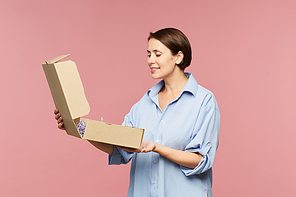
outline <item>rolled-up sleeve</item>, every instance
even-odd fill
[[[109,165],[115,165],[126,164],[130,161],[133,156],[133,153],[128,152],[124,150],[120,149],[115,146],[114,147],[113,154],[111,155],[109,155]]]
[[[200,174],[212,168],[214,161],[219,142],[220,118],[220,112],[218,108],[214,105],[204,108],[200,113],[198,117],[196,122],[194,134],[189,144],[185,147],[185,151],[196,152],[200,153],[203,157],[197,166],[193,169],[191,169],[181,166],[181,170],[183,171],[186,176],[188,176],[196,174]]]

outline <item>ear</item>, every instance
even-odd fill
[[[178,65],[182,63],[184,56],[184,55],[182,51],[179,51],[176,55],[177,59],[176,57],[176,64]]]

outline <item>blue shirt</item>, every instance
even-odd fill
[[[158,94],[164,83],[162,80],[149,90],[131,109],[124,119],[123,125],[146,129],[143,141],[153,141],[168,147],[180,150],[200,153],[203,157],[199,164],[195,169],[191,169],[181,166],[162,156],[154,152],[144,153],[131,153],[115,147],[112,155],[109,155],[109,164],[127,164],[132,158],[132,163],[130,173],[130,183],[128,191],[128,197],[205,197],[207,196],[212,197],[212,168],[214,161],[218,144],[220,124],[220,112],[214,96],[211,92],[198,84],[192,74],[186,73],[188,80],[178,98],[172,101],[163,112],[159,105]]]

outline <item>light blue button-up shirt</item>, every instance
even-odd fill
[[[191,169],[181,166],[162,156],[154,152],[146,153],[131,153],[115,147],[112,155],[109,155],[109,164],[127,164],[132,158],[132,163],[130,173],[130,183],[128,193],[128,197],[205,197],[207,196],[212,197],[212,169],[218,145],[220,122],[220,112],[214,96],[211,92],[198,84],[192,74],[186,73],[188,80],[179,97],[174,100],[162,111],[159,105],[158,94],[162,87],[164,82],[162,80],[153,87],[132,107],[130,112],[126,116],[123,125],[146,129],[143,141],[153,141],[168,147],[180,150],[200,153],[203,157],[201,161],[195,169]]]

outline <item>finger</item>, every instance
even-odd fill
[[[62,116],[61,118],[60,116],[57,120],[58,123],[61,123],[63,120]]]
[[[60,113],[59,113],[55,115],[55,119],[57,120],[61,117]]]
[[[142,148],[141,152],[143,153],[147,153],[152,151],[151,150],[144,148]]]
[[[60,111],[57,109],[56,109],[54,110],[54,114],[56,114]]]
[[[58,128],[64,130],[65,130],[63,123],[64,122],[62,122],[58,124]]]

